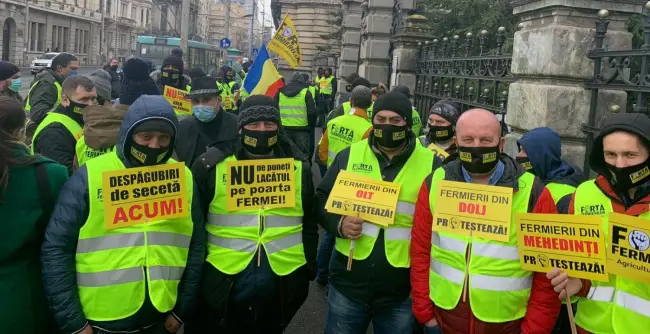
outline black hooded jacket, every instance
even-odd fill
[[[55,319],[62,333],[78,333],[89,323],[96,329],[103,328],[113,333],[132,333],[151,326],[161,326],[166,317],[153,306],[146,288],[143,304],[136,313],[126,318],[112,321],[97,321],[87,320],[82,308],[76,280],[75,257],[80,231],[86,222],[89,214],[90,202],[87,164],[76,171],[64,186],[62,190],[45,233],[45,237],[41,251],[41,259],[43,266],[43,279],[47,298]],[[178,288],[178,297],[172,313],[183,322],[194,314],[196,305],[205,252],[205,235],[204,216],[201,211],[199,193],[194,183],[191,211],[193,231],[185,270]],[[176,130],[177,119],[170,105],[162,98],[155,103],[149,103],[145,108],[141,102],[138,106],[137,101],[131,106],[122,123],[116,149],[116,153],[126,168],[134,167],[125,154],[125,143],[130,139],[132,130],[139,124],[150,119],[163,119],[169,121]],[[166,162],[172,155],[170,150],[162,163]],[[119,296],[126,299],[131,296]]]
[[[73,135],[68,130],[62,123],[53,123],[43,128],[33,142],[34,152],[51,159],[68,168],[69,174],[73,174],[73,166],[76,150],[75,152],[77,138]],[[83,115],[71,111],[60,105],[51,113],[58,113],[63,114],[69,117],[79,124],[83,128],[84,124]]]
[[[304,89],[309,87],[301,73],[296,73],[293,77],[291,82],[287,86],[280,88],[279,92],[275,95],[275,100],[280,104],[280,93],[288,97],[296,97]],[[318,110],[315,103],[314,98],[309,90],[307,90],[304,103],[307,109],[308,127],[290,127],[284,126],[285,130],[294,131],[306,131],[315,126],[318,115]]]

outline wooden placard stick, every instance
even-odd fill
[[[355,240],[351,240],[348,257],[347,268],[346,266],[347,271],[351,271],[352,264],[354,253],[355,244]],[[359,213],[357,213],[357,218],[359,218]],[[343,219],[343,217],[342,216],[341,219],[341,223]]]
[[[565,293],[567,294],[565,299],[567,307],[567,311],[569,319],[572,334],[577,334],[577,330],[574,318],[573,309],[571,301],[571,300],[565,288]]]
[[[472,240],[471,231],[470,231],[468,247],[466,257],[466,262],[464,278],[463,287],[463,292],[462,299],[463,303],[467,302],[467,295],[469,286],[469,267],[471,258],[472,246]]]

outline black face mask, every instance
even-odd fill
[[[177,84],[180,80],[181,76],[181,72],[177,70],[163,70],[162,72],[161,70],[161,75],[160,79],[162,84],[165,85],[169,85],[169,86]]]
[[[272,148],[277,144],[278,138],[278,130],[270,131],[261,131],[249,130],[245,129],[242,129],[241,138],[245,150],[255,155],[265,155],[271,152]]]
[[[524,169],[525,170],[530,173],[535,174],[535,172],[530,161],[528,157],[517,157],[516,160],[516,162],[520,164]]]
[[[500,150],[499,145],[492,147],[470,147],[458,146],[458,152],[462,165],[469,173],[480,174],[488,173],[495,167],[499,160]]]
[[[118,65],[111,65],[110,68],[115,71],[116,70],[118,69]]]
[[[151,166],[159,164],[166,156],[168,152],[169,148],[151,148],[147,146],[141,145],[133,142],[130,150],[130,154],[133,159],[131,159],[136,165],[143,166]]]
[[[83,115],[83,110],[89,105],[85,104],[77,103],[71,100],[70,101],[70,105],[65,109],[69,112],[78,114]]]
[[[393,125],[389,124],[373,124],[374,130],[374,138],[376,143],[383,147],[387,148],[392,149],[396,148],[405,143],[407,136],[408,129],[408,125],[400,126]]]
[[[445,126],[439,126],[429,125],[429,131],[428,136],[434,141],[445,142],[454,137],[454,132],[453,125]]]
[[[644,162],[637,165],[620,168],[606,163],[609,170],[612,175],[613,183],[613,188],[619,191],[625,192],[650,180],[650,158]]]

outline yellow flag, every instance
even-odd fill
[[[267,48],[270,51],[274,52],[286,60],[291,68],[294,68],[302,64],[302,57],[300,45],[297,32],[293,23],[288,14],[287,14],[278,29],[273,38],[270,42]]]

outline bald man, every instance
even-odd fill
[[[512,213],[557,213],[552,196],[541,181],[526,171],[513,159],[502,153],[504,143],[499,122],[491,112],[479,108],[465,111],[458,120],[454,140],[459,152],[451,156],[446,164],[433,172],[425,181],[420,190],[417,202],[411,241],[411,276],[413,312],[419,322],[425,326],[428,333],[499,333],[508,334],[531,333],[551,333],[560,310],[561,303],[550,282],[543,273],[528,272],[520,268],[516,234],[511,232],[509,242],[490,241],[474,237],[469,243],[467,238],[452,234],[432,231],[433,215],[436,211],[435,200],[441,180],[513,188]],[[490,222],[479,218],[471,222],[480,224]],[[510,231],[515,231],[514,220],[510,224]]]

